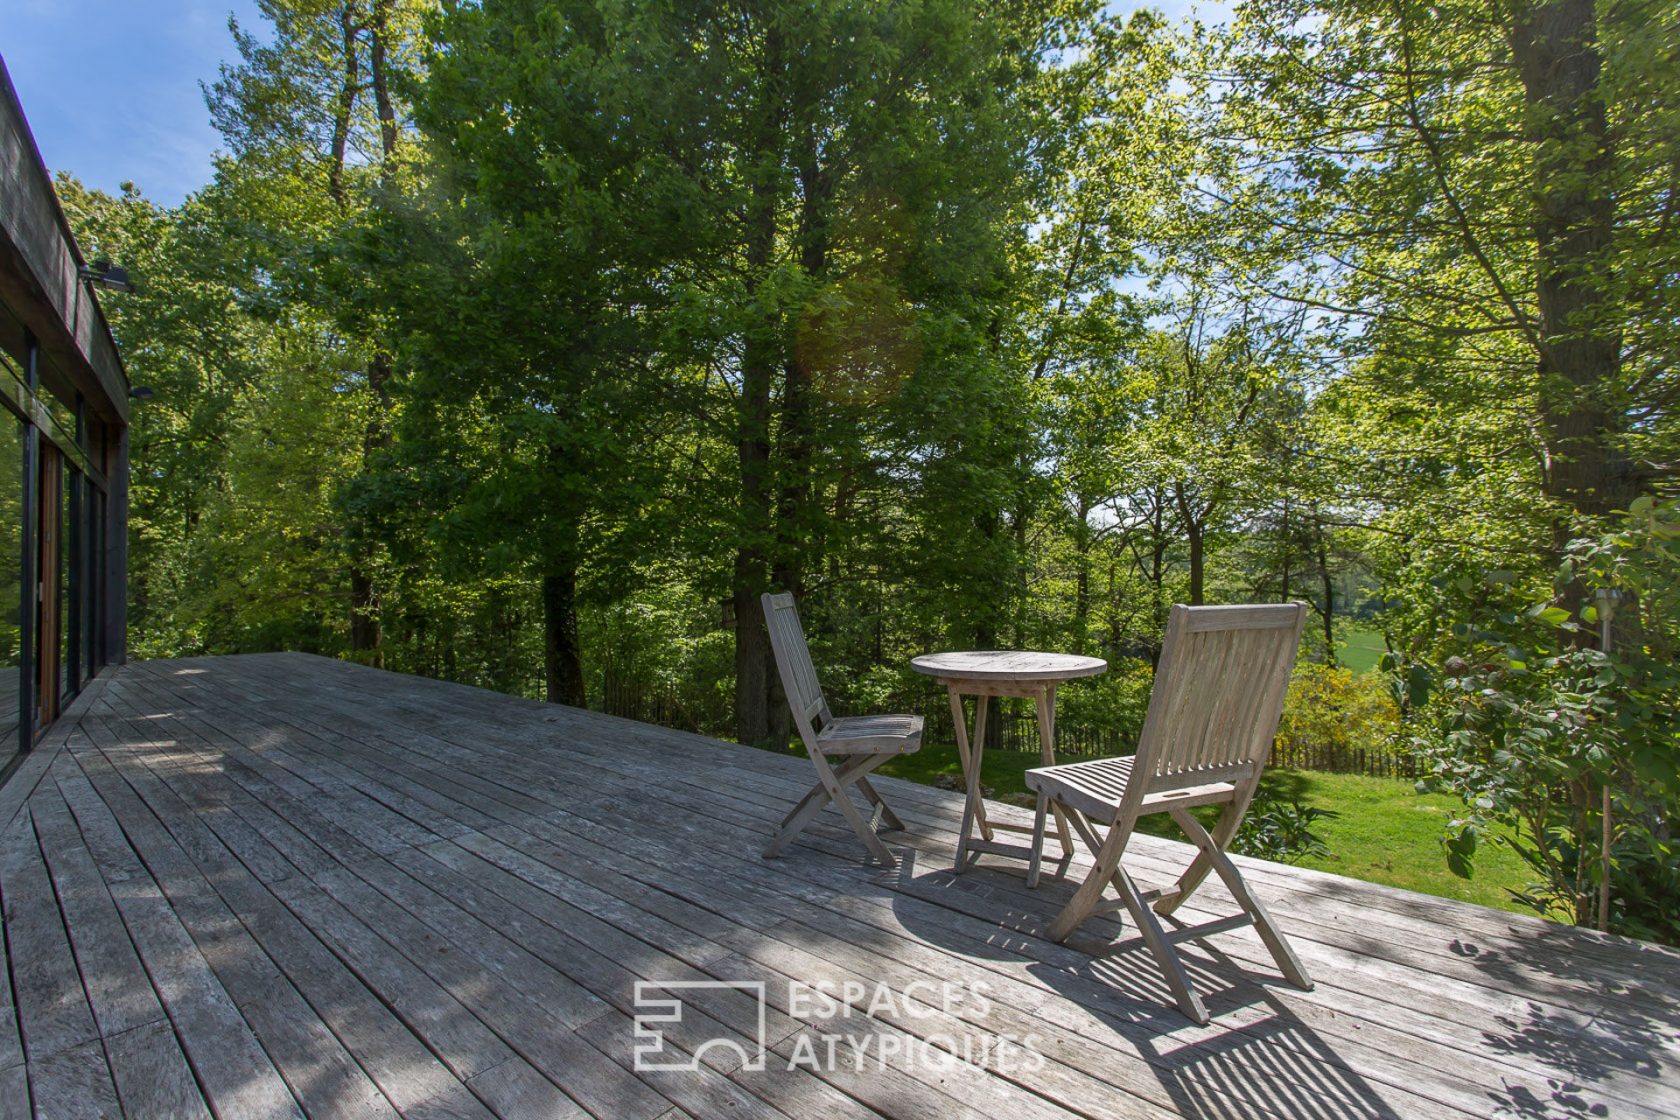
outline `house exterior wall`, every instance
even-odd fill
[[[91,676],[126,658],[127,518],[129,382],[93,287],[78,274],[85,261],[77,247],[4,65],[0,61],[0,781]]]

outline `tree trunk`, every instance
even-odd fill
[[[1191,607],[1202,605],[1204,600],[1204,533],[1201,521],[1194,519],[1187,519],[1186,528],[1188,551],[1189,583],[1188,595]]]
[[[364,525],[358,534],[360,538],[351,550],[349,578],[351,589],[350,645],[353,654],[361,655],[356,659],[383,668],[382,631],[382,605],[378,587],[372,575],[374,565],[373,546],[368,527]],[[394,373],[391,355],[379,350],[369,364],[365,375],[376,404],[364,430],[363,473],[369,472],[378,453],[391,445],[391,435],[386,420],[390,407],[390,381]]]
[[[771,535],[770,443],[769,432],[771,366],[762,353],[764,345],[749,342],[743,364],[743,382],[739,409],[737,443],[740,484],[739,516],[741,537],[735,557],[733,587],[735,622],[735,715],[737,740],[752,745],[770,738],[769,700],[771,653],[760,598],[768,583],[766,547]]]
[[[1637,488],[1630,466],[1617,444],[1625,422],[1612,402],[1620,370],[1621,337],[1612,322],[1601,276],[1615,221],[1608,125],[1600,81],[1601,58],[1597,43],[1594,0],[1555,0],[1522,10],[1510,30],[1510,42],[1528,103],[1527,139],[1532,143],[1535,199],[1532,226],[1536,244],[1541,422],[1547,445],[1546,493],[1579,514],[1594,518],[1626,506]],[[1559,545],[1575,533],[1575,525],[1558,525]]]
[[[1291,510],[1290,498],[1286,495],[1283,500],[1282,525],[1282,567],[1281,584],[1279,602],[1290,602],[1291,589],[1293,542],[1291,538],[1290,516]]]
[[[576,608],[576,567],[568,567],[558,573],[543,577],[541,591],[544,620],[544,651],[545,697],[549,702],[581,707],[588,706],[581,659]]]
[[[776,526],[777,546],[772,576],[779,589],[801,594],[806,555],[811,549],[811,463],[814,440],[810,367],[804,356],[794,347],[784,358],[784,382],[780,413],[780,485]],[[819,164],[814,126],[807,120],[798,127],[797,169],[801,187],[798,239],[800,268],[806,277],[819,283],[825,278],[831,239],[829,206],[833,182]]]
[[[1190,605],[1197,606],[1204,604],[1205,530],[1218,505],[1219,499],[1217,495],[1193,503],[1182,484],[1175,487],[1174,499],[1184,523],[1188,546],[1189,592]]]
[[[379,589],[373,577],[374,561],[372,535],[364,524],[356,534],[349,561],[349,580],[351,589],[350,646],[356,659],[377,667],[383,667],[382,631],[382,604]],[[369,472],[377,453],[390,446],[391,435],[385,420],[389,410],[389,383],[393,374],[392,358],[388,353],[379,350],[365,370],[369,387],[375,399],[375,406],[363,434],[364,441],[362,470]]]
[[[388,33],[389,0],[373,0],[369,69],[379,121],[383,155],[387,161],[394,152],[399,141],[394,106],[390,96],[386,59],[386,40]]]
[[[1166,520],[1167,496],[1164,487],[1152,486],[1147,492],[1149,503],[1142,527],[1147,531],[1147,548],[1140,547],[1132,534],[1128,534],[1126,542],[1138,572],[1149,586],[1149,624],[1146,630],[1149,656],[1152,663],[1158,662],[1167,611],[1165,588],[1167,553]],[[1111,641],[1117,648],[1120,635],[1117,609],[1111,617]],[[1109,593],[1114,594],[1115,580],[1111,570]]]
[[[373,577],[374,559],[372,542],[365,526],[348,562],[351,593],[350,645],[358,660],[383,668],[382,604],[379,587]],[[357,37],[363,29],[357,22],[358,5],[346,2],[339,13],[343,54],[343,82],[334,111],[329,174],[329,194],[341,207],[348,203],[343,179],[350,127],[361,85]],[[382,161],[389,161],[397,141],[394,109],[388,93],[385,48],[389,0],[375,0],[371,33],[370,71],[381,123]],[[365,372],[376,405],[364,431],[363,474],[370,473],[376,454],[391,444],[387,420],[390,410],[389,384],[394,373],[392,356],[382,349],[377,349]]]
[[[1156,631],[1164,631],[1167,609],[1164,587],[1167,549],[1165,517],[1165,493],[1157,487],[1154,496],[1151,528],[1152,532],[1149,577],[1151,585],[1152,620]],[[1159,645],[1158,640],[1154,644],[1158,655]]]
[[[973,649],[988,650],[997,648],[1001,615],[996,612],[998,605],[994,602],[975,612],[973,619]],[[990,705],[984,747],[989,750],[1001,749],[1002,699],[992,699]],[[998,512],[989,510],[978,515],[975,523],[982,537],[989,542],[995,542],[1002,527],[1002,515]],[[993,545],[988,544],[988,553]]]
[[[737,740],[752,745],[772,738],[771,706],[772,657],[759,597],[767,589],[769,553],[774,542],[770,423],[772,378],[781,356],[781,329],[766,310],[764,318],[748,327],[744,341],[736,436],[740,489],[738,520],[740,536],[734,565],[733,594],[735,613],[735,719]],[[782,67],[780,33],[772,27],[766,35],[760,114],[749,170],[752,180],[745,221],[744,257],[753,297],[769,266],[775,245],[783,116],[778,87]]]
[[[1075,536],[1076,572],[1073,647],[1075,653],[1084,654],[1087,647],[1090,610],[1090,571],[1093,534],[1089,522],[1091,503],[1086,496],[1080,495],[1078,499],[1077,521],[1074,530]]]
[[[810,365],[795,347],[783,353],[783,390],[780,403],[779,443],[774,472],[780,476],[772,535],[775,543],[771,563],[771,582],[777,589],[802,596],[807,562],[820,565],[819,536],[813,525],[812,487],[813,425]],[[808,120],[795,127],[798,137],[797,171],[801,186],[798,240],[800,266],[806,276],[820,282],[826,273],[831,237],[829,207],[833,183],[818,163],[815,127]],[[767,668],[768,737],[773,747],[785,747],[793,730],[791,715],[778,673]]]
[[[1108,562],[1106,573],[1105,606],[1108,624],[1106,646],[1111,655],[1119,651],[1122,635],[1119,605],[1117,560],[1111,555]]]
[[[854,485],[854,469],[849,462],[839,468],[835,484],[832,512],[829,519],[830,528],[843,533],[850,519]],[[842,577],[842,549],[825,549],[825,559],[828,581],[837,584]]]
[[[1013,644],[1016,649],[1026,648],[1026,613],[1030,590],[1031,560],[1028,550],[1028,529],[1033,510],[1033,503],[1030,485],[1023,479],[1016,505],[1011,517],[1011,534],[1014,546],[1013,560],[1016,583],[1014,601],[1010,604],[1013,628]],[[1023,470],[1030,470],[1029,466],[1023,465]]]
[[[1328,537],[1323,524],[1318,518],[1318,512],[1316,508],[1311,511],[1316,539],[1316,558],[1324,604],[1322,617],[1325,646],[1325,664],[1334,667],[1337,663],[1334,639],[1334,581],[1329,561]]]
[[[380,647],[381,632],[378,595],[365,558],[353,563],[349,575],[351,597],[350,644],[352,652],[359,655],[356,659],[377,667],[383,667],[382,651]]]
[[[359,61],[356,39],[359,29],[355,21],[355,4],[345,2],[340,11],[343,76],[339,94],[334,108],[328,172],[328,190],[332,199],[342,207],[346,201],[344,175],[350,126],[357,94],[360,86]]]

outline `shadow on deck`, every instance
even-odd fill
[[[1318,983],[1311,993],[1282,984],[1252,930],[1182,946],[1215,1022],[1196,1028],[1170,1008],[1165,984],[1130,931],[1093,921],[1066,947],[1040,936],[1072,887],[1025,892],[1016,866],[949,874],[961,804],[956,794],[879,778],[910,829],[888,840],[905,859],[892,873],[861,865],[856,841],[830,817],[777,862],[756,854],[782,814],[811,781],[807,762],[626,721],[296,654],[135,663],[98,679],[0,793],[0,894],[5,920],[0,979],[0,1115],[534,1117],[1120,1117],[1672,1117],[1680,1114],[1680,954],[1467,905],[1277,865],[1243,864]],[[1140,880],[1163,879],[1184,861],[1183,846],[1141,836],[1127,858]],[[648,999],[678,1000],[682,1017],[637,1037],[638,983]],[[1187,922],[1226,912],[1229,899],[1210,886]],[[658,1064],[692,1069],[636,1068],[639,1046]]]

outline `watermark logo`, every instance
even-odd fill
[[[910,1066],[946,1071],[961,1065],[981,1066],[1005,1073],[1037,1071],[1045,1066],[1036,1035],[990,1031],[982,1025],[993,1008],[985,981],[958,984],[913,981],[900,992],[886,985],[853,980],[838,984],[787,981],[786,1000],[778,1004],[800,1027],[771,1052],[767,1032],[768,992],[764,981],[689,980],[685,981],[638,981],[635,986],[634,1067],[637,1071],[698,1071],[707,1055],[722,1050],[733,1051],[744,1071],[764,1071],[773,1061],[789,1070],[858,1071]],[[677,1035],[689,998],[695,991],[743,991],[756,1003],[756,1030],[750,1040],[741,1032],[697,1039],[693,1030]]]
[[[671,981],[637,981],[635,985],[633,1031],[636,1040],[633,1055],[633,1069],[638,1072],[671,1071],[698,1071],[705,1056],[715,1050],[732,1050],[737,1054],[741,1069],[750,1073],[766,1069],[767,1003],[766,985],[762,981],[675,980]],[[730,1037],[715,1037],[700,1041],[688,1057],[667,1047],[666,1031],[682,1023],[686,1004],[684,994],[700,991],[732,991],[744,992],[755,999],[757,1012],[755,1037],[749,1042]]]

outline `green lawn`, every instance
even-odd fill
[[[1327,857],[1303,859],[1299,865],[1445,897],[1526,913],[1534,912],[1509,898],[1505,888],[1520,889],[1532,880],[1527,867],[1516,854],[1500,846],[1483,846],[1477,854],[1475,878],[1464,880],[1449,872],[1439,840],[1444,825],[1461,803],[1446,795],[1418,795],[1410,781],[1309,771],[1269,771],[1263,780],[1285,795],[1306,805],[1332,809],[1341,815],[1316,829],[1331,854]]]
[[[1356,674],[1375,670],[1381,658],[1387,651],[1382,633],[1375,629],[1352,627],[1345,632],[1345,641],[1338,650],[1337,655],[1339,663]]]
[[[1532,912],[1509,900],[1504,888],[1520,888],[1529,881],[1526,868],[1511,851],[1485,845],[1478,855],[1475,878],[1462,880],[1448,871],[1438,838],[1456,803],[1449,796],[1417,794],[1409,781],[1308,771],[1276,770],[1268,772],[1262,781],[1278,796],[1341,814],[1316,827],[1331,855],[1303,860],[1300,865],[1370,881],[1519,912]],[[985,753],[982,779],[996,799],[1029,806],[1034,804],[1021,776],[1037,759],[1026,752],[996,750]],[[942,775],[960,783],[960,770],[954,746],[931,746],[882,766],[881,773],[935,785]],[[1144,819],[1146,830],[1179,838],[1175,826],[1163,815]]]

